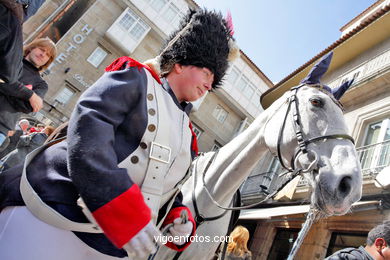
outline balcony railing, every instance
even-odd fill
[[[386,71],[390,68],[390,50],[388,50],[362,63],[353,69],[349,70],[330,82],[328,85],[332,87],[340,86],[344,80],[355,78],[355,80],[352,87],[359,84],[359,82],[362,82],[369,78],[370,78],[376,74],[379,74]]]
[[[388,140],[383,142],[365,146],[357,148],[357,153],[361,164],[363,176],[365,177],[368,175],[375,177],[377,173],[378,173],[384,168],[390,165],[390,140]]]

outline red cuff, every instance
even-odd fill
[[[179,246],[175,244],[172,242],[168,242],[164,245],[174,250],[179,252],[183,251],[191,244],[190,237],[195,235],[196,229],[196,224],[194,219],[189,209],[188,208],[183,206],[184,207],[180,207],[172,208],[167,215],[162,225],[162,227],[166,226],[167,225],[173,223],[174,219],[179,218],[182,210],[186,210],[188,214],[188,221],[191,221],[193,224],[193,229],[187,243],[183,245]]]
[[[121,248],[143,228],[151,221],[151,209],[145,204],[143,196],[139,188],[135,183],[128,190],[93,212],[92,213],[95,219],[104,232],[106,236],[110,239],[113,244],[119,248]]]

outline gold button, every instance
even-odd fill
[[[131,162],[135,164],[138,163],[139,159],[137,156],[132,156],[131,158]]]
[[[152,124],[148,126],[148,130],[151,132],[154,132],[156,130],[156,126],[153,124]]]
[[[147,97],[148,100],[151,101],[153,100],[154,96],[152,94],[148,94]]]
[[[147,148],[147,144],[145,142],[141,142],[140,145],[140,146],[142,149],[146,149]]]
[[[150,115],[154,116],[156,113],[157,112],[153,109],[149,109],[148,112]]]

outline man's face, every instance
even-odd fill
[[[46,48],[42,47],[37,47],[33,49],[32,49],[29,54],[25,57],[25,59],[32,63],[35,67],[39,68],[44,65],[49,61],[50,57],[49,53]]]
[[[177,85],[174,89],[175,94],[179,101],[195,101],[202,97],[207,91],[211,90],[214,79],[214,74],[210,70],[206,68],[202,68],[190,65],[186,66],[177,64],[174,66],[178,66],[178,72],[179,70]]]
[[[19,124],[21,129],[23,129],[21,130],[25,132],[29,126],[29,124],[27,123],[22,123],[20,124]]]
[[[383,257],[383,260],[390,260],[390,248],[389,246],[385,246],[387,247],[383,248],[381,252]]]

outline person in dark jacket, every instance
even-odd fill
[[[23,85],[19,82],[22,72],[23,65],[22,61],[23,55],[23,47],[22,24],[29,18],[34,15],[45,1],[46,0],[0,0],[0,83],[5,83],[9,84],[14,88],[21,89]]]
[[[2,158],[10,152],[14,150],[19,140],[20,136],[27,134],[27,129],[29,128],[30,124],[28,120],[26,119],[21,119],[15,129],[8,132],[8,142],[4,142],[0,147],[0,158]]]
[[[56,55],[56,48],[54,43],[48,38],[41,38],[34,41],[24,47],[24,53],[25,57],[23,61],[23,72],[20,81],[24,84],[22,89],[12,88],[12,85],[6,84],[1,84],[0,89],[0,144],[4,141],[8,131],[12,130],[19,119],[22,113],[38,112],[42,107],[43,99],[48,89],[48,84],[40,77],[40,72],[49,66],[53,61]]]
[[[24,162],[26,155],[35,149],[44,144],[49,135],[51,135],[55,128],[51,126],[47,126],[40,132],[36,132],[29,134],[20,136],[19,140],[15,149],[9,153],[3,158],[1,159],[3,168],[1,170],[6,170],[11,167],[13,167]]]
[[[358,248],[348,248],[340,250],[330,256],[325,260],[390,260],[390,221],[385,221],[385,222],[373,228],[369,233],[367,237],[366,247],[361,246]]]

